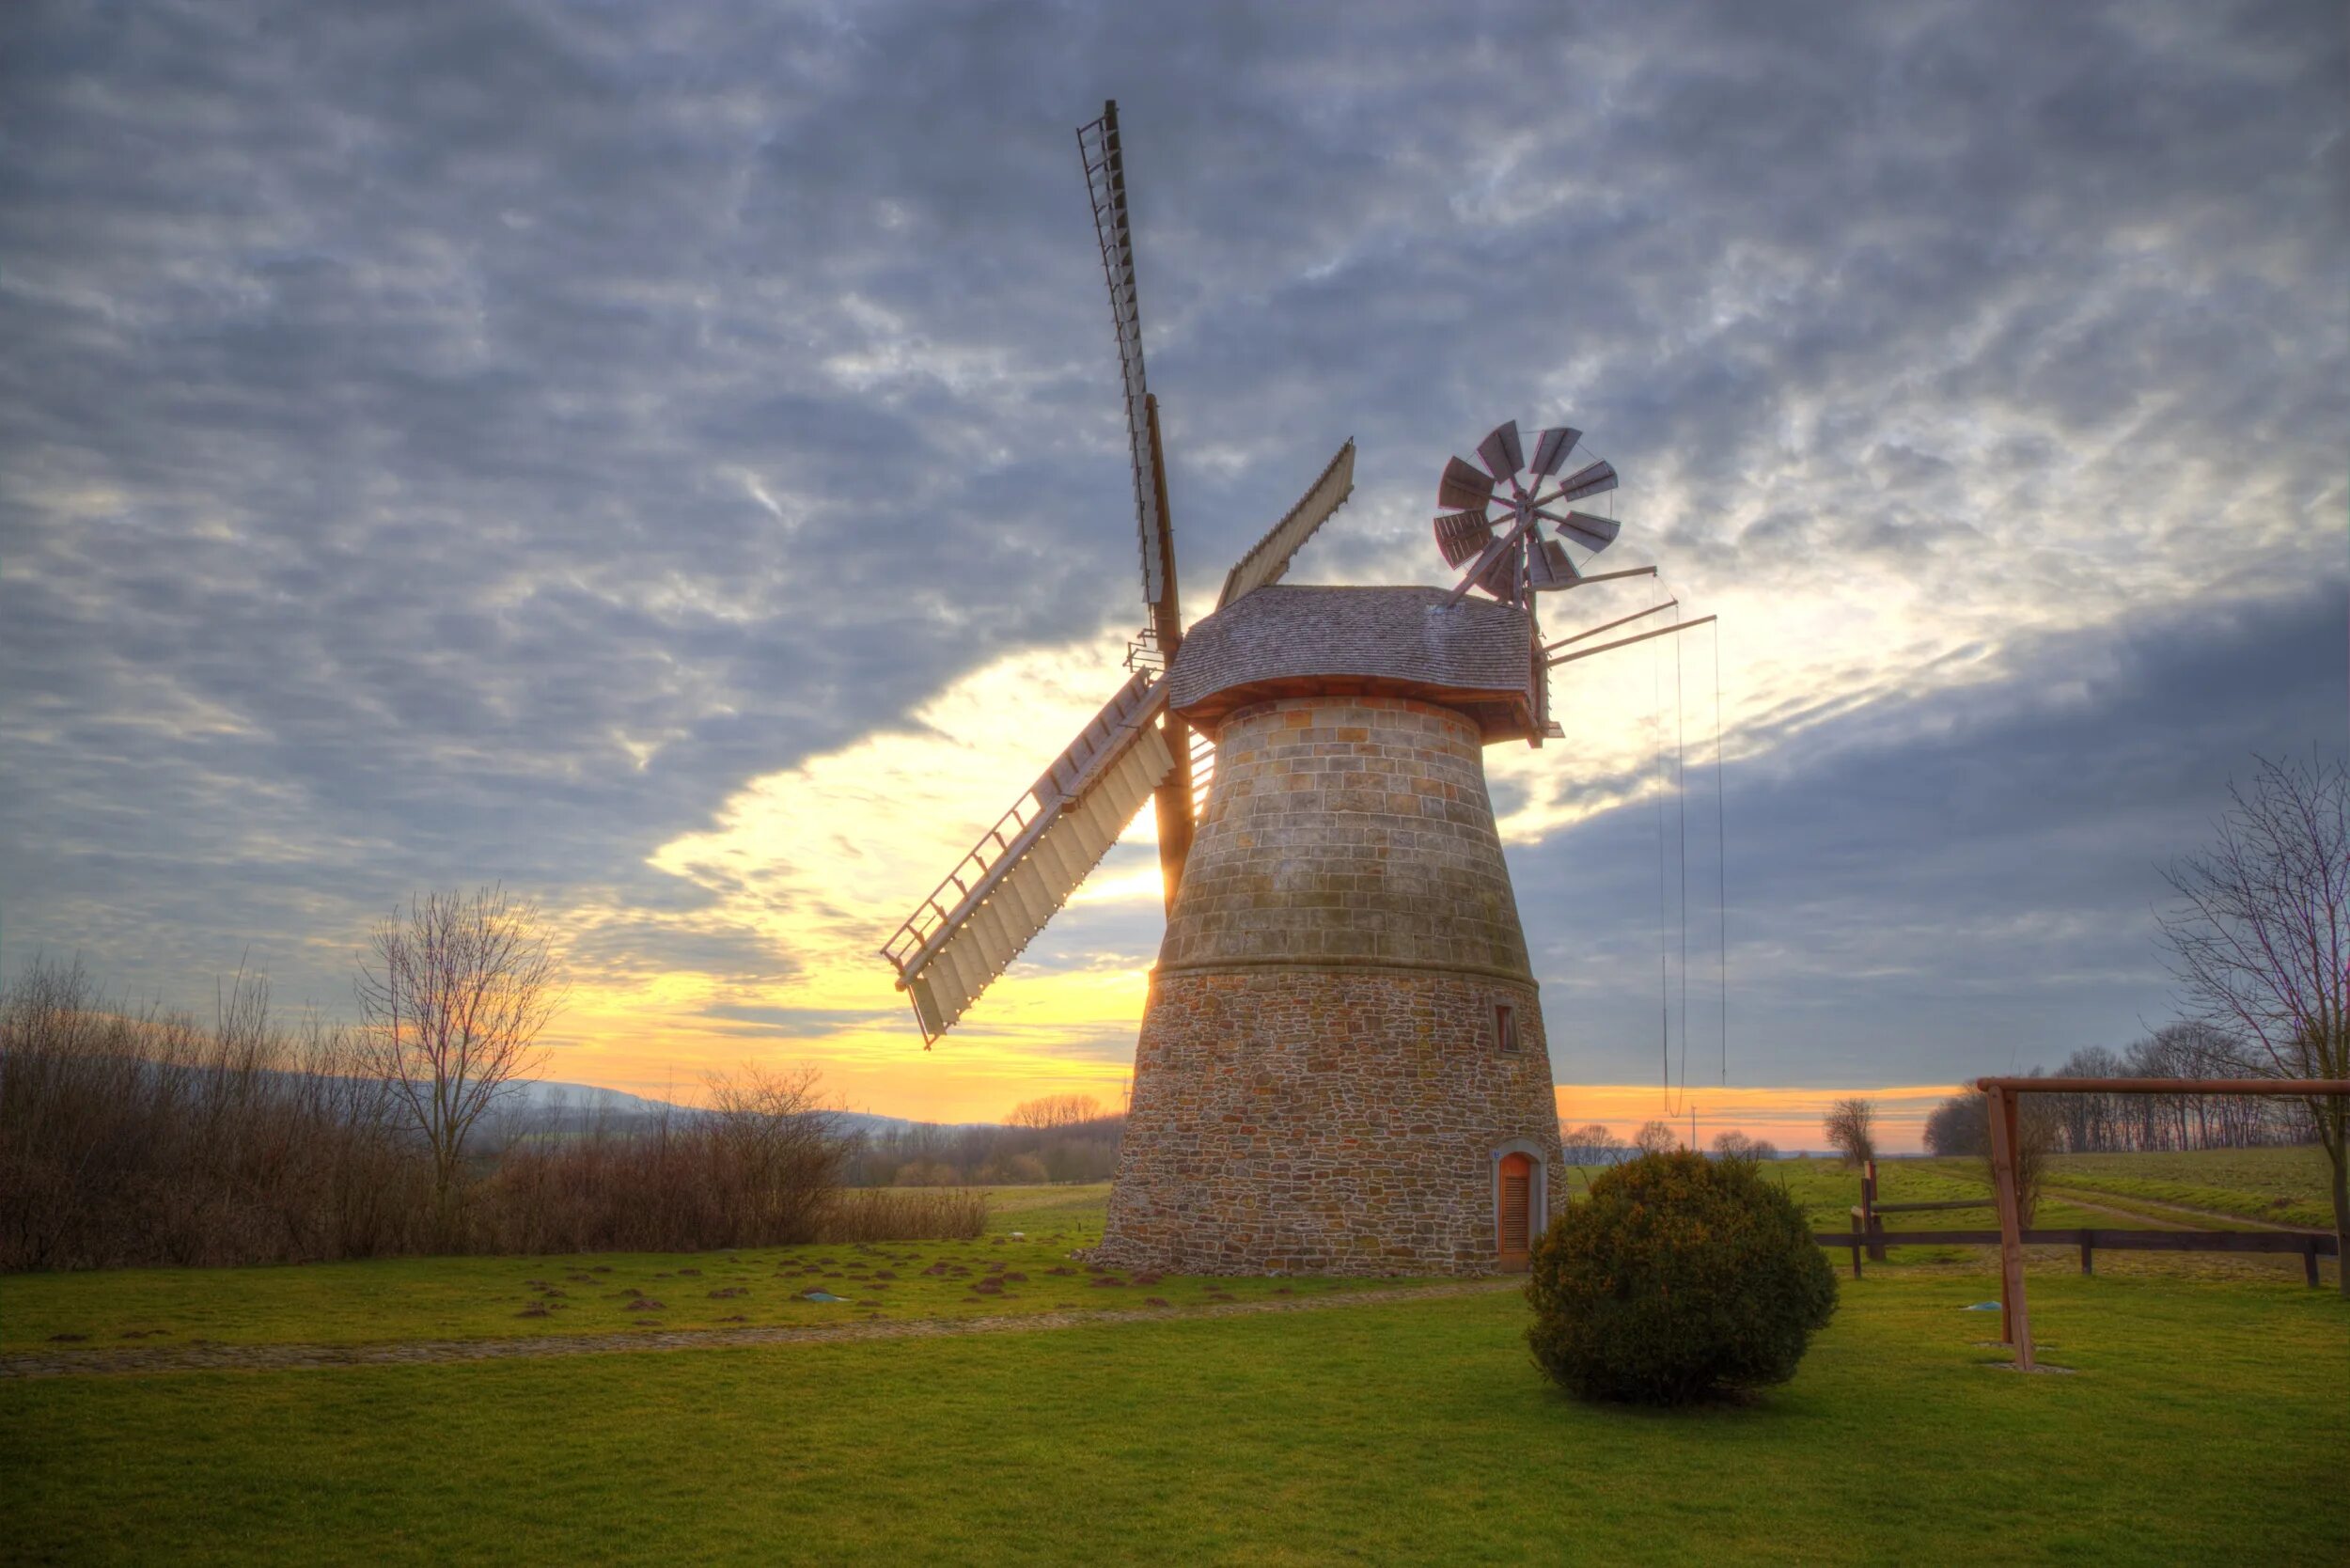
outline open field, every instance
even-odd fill
[[[885,1323],[1041,1312],[1179,1308],[1384,1287],[1409,1281],[1162,1278],[1104,1286],[1066,1254],[1100,1238],[1107,1184],[992,1189],[988,1234],[973,1242],[831,1244],[707,1253],[393,1259],[357,1262],[226,1269],[152,1269],[0,1276],[0,1354],[205,1345],[322,1345]],[[2298,1278],[2301,1263],[2295,1258],[2117,1253],[2100,1255],[2104,1271],[2186,1278]],[[1844,1231],[1858,1180],[1833,1160],[1783,1160],[1766,1168],[1804,1206],[1815,1229]],[[1885,1201],[1943,1200],[1985,1193],[1973,1163],[1905,1161],[1880,1167]],[[2208,1176],[2232,1156],[2118,1155],[2103,1180],[2164,1186],[2176,1161]],[[1894,1247],[1888,1266],[1988,1267],[1982,1247]],[[1986,1197],[1982,1208],[1897,1216],[1905,1230],[1994,1229],[1998,1221]],[[2052,1228],[2130,1224],[2111,1212],[2053,1198],[2042,1203],[2040,1224]],[[2249,1169],[2296,1180],[2286,1151],[2250,1151]],[[2050,1274],[2077,1266],[2068,1248],[2040,1248],[2038,1262]],[[2145,1224],[2225,1226],[2169,1212]],[[804,1299],[811,1288],[843,1298],[830,1304]],[[1596,1171],[1576,1171],[1571,1181],[1578,1191]]]
[[[1104,1187],[1003,1190],[979,1242],[745,1249],[736,1254],[414,1260],[301,1267],[0,1277],[0,1352],[102,1351],[148,1325],[172,1332],[128,1344],[348,1344],[602,1334],[623,1328],[889,1325],[912,1337],[351,1368],[0,1379],[0,1561],[424,1561],[540,1559],[868,1562],[1007,1555],[1038,1560],[1725,1562],[2341,1562],[2350,1552],[2341,1456],[2350,1446],[2350,1308],[2248,1260],[2130,1256],[2085,1279],[2064,1255],[2035,1261],[2031,1300],[2043,1357],[2074,1374],[2026,1378],[1998,1366],[1995,1276],[1982,1248],[1904,1248],[1855,1283],[1794,1383],[1747,1403],[1671,1415],[1577,1406],[1543,1385],[1524,1349],[1525,1305],[1516,1291],[1376,1301],[1377,1281],[1174,1279],[1103,1288],[1064,1254],[1099,1234]],[[1822,1225],[1840,1226],[1856,1180],[1825,1160],[1777,1169]],[[1968,1196],[1967,1171],[1908,1161],[1885,1167],[1888,1200]],[[923,1324],[1021,1317],[1070,1325],[937,1338]],[[1276,1302],[1277,1291],[1317,1311],[1209,1318],[1209,1301]],[[812,1285],[850,1298],[825,1308],[795,1298]],[[971,1288],[993,1274],[1027,1274],[995,1292]],[[633,1313],[631,1290],[668,1305]],[[1916,1219],[1976,1224],[1969,1210]]]
[[[8,1476],[0,1554],[29,1561],[619,1560],[868,1562],[1002,1557],[1042,1561],[1931,1562],[2340,1562],[2350,1548],[2340,1462],[2349,1438],[2350,1321],[2338,1298],[2288,1285],[2049,1277],[2033,1287],[2045,1356],[2078,1374],[2031,1378],[1991,1369],[1994,1316],[1959,1310],[1995,1289],[1988,1275],[1890,1271],[1856,1285],[1794,1382],[1751,1403],[1669,1416],[1578,1407],[1543,1386],[1522,1346],[1525,1308],[1513,1293],[1268,1317],[1136,1322],[1025,1335],[592,1356],[551,1362],[60,1379],[0,1384],[0,1473]]]
[[[1380,1280],[1161,1278],[1091,1273],[1066,1255],[1099,1239],[1106,1185],[1000,1190],[992,1200],[991,1234],[974,1242],[824,1244],[711,1253],[398,1259],[339,1263],[225,1269],[149,1269],[0,1276],[0,1352],[191,1345],[348,1344],[888,1322],[1042,1312],[1197,1306],[1414,1283]],[[809,1289],[843,1298],[828,1304],[804,1298]]]
[[[2330,1168],[2321,1149],[2313,1146],[2154,1153],[2060,1156],[2051,1162],[2050,1184],[2063,1190],[2184,1206],[2243,1218],[2295,1227],[2330,1230],[2333,1220],[2328,1187]]]

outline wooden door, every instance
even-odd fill
[[[1533,1161],[1528,1154],[1512,1152],[1502,1157],[1498,1169],[1499,1186],[1498,1249],[1501,1263],[1507,1267],[1526,1267],[1529,1260]]]

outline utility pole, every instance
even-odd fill
[[[1697,1132],[1697,1108],[1693,1103],[1690,1106],[1690,1139],[1689,1146],[1692,1152],[1700,1152]]]

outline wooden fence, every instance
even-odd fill
[[[2083,1274],[2092,1274],[2094,1249],[2287,1254],[2303,1258],[2306,1282],[2313,1287],[2320,1283],[2318,1258],[2339,1256],[2339,1242],[2332,1233],[2302,1231],[2166,1231],[2095,1229],[2024,1229],[2017,1237],[2019,1245],[2076,1247]],[[1893,1246],[2000,1246],[2004,1238],[2000,1231],[1901,1231],[1856,1228],[1852,1233],[1815,1231],[1813,1240],[1823,1247],[1849,1249],[1854,1278],[1861,1278],[1863,1251],[1873,1261],[1883,1261],[1883,1247]],[[1962,1203],[1903,1205],[1917,1208],[1984,1206],[1980,1200]],[[1879,1205],[1877,1214],[1895,1206]]]

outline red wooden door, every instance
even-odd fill
[[[1531,1217],[1531,1180],[1534,1161],[1523,1152],[1505,1155],[1499,1163],[1499,1184],[1498,1248],[1501,1262],[1506,1266],[1523,1267],[1528,1262]]]

